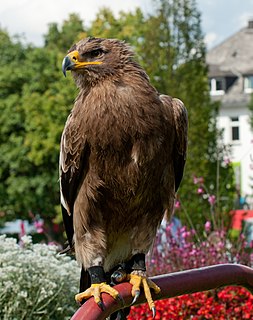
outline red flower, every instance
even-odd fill
[[[219,290],[217,295],[215,290],[211,291],[195,293],[158,301],[155,302],[157,313],[155,319],[167,320],[165,319],[176,320],[180,320],[189,319],[193,320],[214,319],[224,320],[229,319],[253,319],[253,296],[245,289],[241,287],[236,287],[230,286],[223,289]],[[152,316],[147,304],[143,304],[136,307],[132,307],[128,320],[152,320]]]

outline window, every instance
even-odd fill
[[[235,126],[237,127],[232,126],[232,141],[240,140],[239,139],[239,127]]]
[[[253,91],[253,76],[246,76],[244,79],[244,91],[247,93],[252,93]]]
[[[240,140],[239,123],[239,117],[232,117],[230,118],[231,122],[231,140],[234,141],[238,141]]]
[[[213,78],[209,80],[210,94],[213,95],[222,95],[224,94],[225,86],[225,79],[223,78]]]

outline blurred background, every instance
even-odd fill
[[[152,14],[159,1],[155,0],[132,0],[126,1],[120,0],[116,2],[111,0],[106,0],[102,1],[96,0],[87,0],[82,3],[78,0],[74,0],[70,2],[67,0],[56,0],[53,2],[49,0],[37,0],[32,2],[27,0],[9,0],[11,1],[1,3],[0,14],[0,23],[2,28],[7,28],[10,35],[21,34],[30,42],[37,46],[41,46],[45,43],[43,36],[48,32],[48,24],[54,22],[60,24],[69,17],[69,13],[77,13],[80,17],[86,26],[90,25],[102,7],[106,7],[110,9],[115,16],[119,18],[119,11],[129,12],[130,11],[134,12],[136,8],[140,8],[144,14]],[[253,4],[252,0],[241,1],[237,0],[228,1],[226,0],[196,0],[197,8],[201,15],[201,25],[205,42],[209,49],[218,44],[246,25],[248,20],[253,17]]]
[[[152,83],[159,91],[179,98],[184,101],[189,113],[189,149],[185,175],[175,203],[175,217],[182,225],[186,225],[202,233],[206,222],[210,221],[212,229],[224,227],[237,237],[245,228],[250,243],[252,236],[251,230],[253,214],[252,207],[253,167],[252,102],[251,97],[253,90],[253,1],[183,0],[166,0],[94,1],[41,0],[33,1],[21,0],[1,2],[0,11],[0,52],[1,58],[0,91],[0,233],[14,234],[17,238],[28,233],[33,234],[33,241],[55,242],[62,244],[65,238],[61,220],[59,201],[58,166],[59,147],[61,132],[76,95],[76,89],[71,77],[64,78],[61,73],[62,59],[72,44],[84,37],[90,36],[118,38],[129,42],[136,52],[136,58],[149,74]]]

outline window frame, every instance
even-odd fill
[[[247,93],[252,93],[253,91],[253,75],[246,75],[248,76],[244,76],[244,92]]]
[[[230,139],[232,143],[236,143],[240,142],[240,117],[238,116],[234,116],[232,117],[231,115],[230,120]],[[238,139],[234,139],[233,136],[233,129],[234,129],[237,128],[238,132],[237,130]]]
[[[211,78],[209,79],[210,87],[210,95],[215,96],[220,95],[224,95],[225,93],[225,80],[226,82],[225,78],[221,77],[217,77],[215,78]],[[221,87],[224,89],[221,89],[217,90],[217,82],[220,81],[221,81]]]

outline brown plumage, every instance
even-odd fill
[[[63,62],[63,73],[70,69],[80,92],[68,118],[61,138],[60,169],[61,201],[63,208],[63,215],[69,242],[74,244],[76,257],[83,267],[83,273],[93,267],[101,266],[106,273],[118,265],[129,261],[138,254],[146,254],[152,245],[157,229],[165,213],[170,216],[173,210],[175,194],[182,178],[186,154],[187,134],[187,114],[182,101],[158,93],[151,85],[145,71],[134,61],[131,49],[122,41],[111,39],[88,38],[82,40],[72,47]]]

